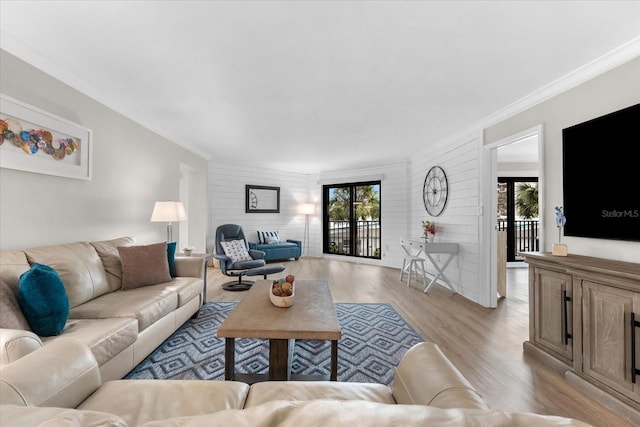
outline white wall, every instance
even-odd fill
[[[16,249],[86,240],[98,240],[126,236],[134,237],[139,243],[149,243],[166,240],[166,224],[149,222],[155,200],[179,200],[180,163],[187,164],[194,172],[193,186],[198,189],[198,196],[191,206],[194,212],[206,210],[207,161],[141,126],[8,53],[0,49],[0,91],[4,94],[91,129],[93,133],[93,180],[87,181],[0,168],[0,249]],[[194,215],[189,225],[194,234],[201,237],[199,250],[203,250],[206,231],[206,215]],[[174,238],[179,239],[178,227],[174,227]]]
[[[209,164],[209,189],[210,193],[209,220],[209,232],[207,240],[207,247],[211,253],[215,246],[215,230],[220,225],[230,223],[241,225],[249,241],[257,242],[257,231],[279,231],[282,239],[304,240],[305,216],[297,212],[298,204],[317,200],[309,197],[308,175],[304,174],[284,172],[265,168],[256,168],[239,165],[221,164],[214,161]],[[245,188],[246,184],[280,187],[280,213],[245,213]],[[312,244],[309,255],[317,253],[317,240],[311,239]],[[315,228],[318,223],[319,214],[310,218],[310,222]]]
[[[487,305],[486,296],[481,283],[478,264],[479,232],[479,141],[473,132],[449,140],[414,157],[411,169],[411,216],[408,231],[413,236],[422,236],[421,221],[428,219],[433,221],[443,229],[436,234],[435,242],[458,242],[460,251],[445,271],[445,273],[459,293],[476,302]],[[449,194],[445,209],[439,217],[428,216],[423,201],[423,186],[425,177],[432,166],[441,166],[447,175]],[[442,263],[447,255],[435,255]],[[429,272],[435,273],[434,267],[427,263]]]
[[[485,144],[490,144],[539,124],[544,126],[544,177],[545,183],[543,220],[547,224],[554,224],[554,206],[562,205],[562,129],[640,102],[640,57],[631,61],[534,106],[486,129],[484,137]],[[640,262],[640,243],[621,241],[567,237],[562,240],[568,245],[570,253],[633,262]],[[557,228],[545,226],[544,251],[550,251],[553,243],[557,241]],[[603,171],[594,171],[594,179]],[[604,171],[606,175],[615,171]],[[602,149],[610,149],[606,145]],[[618,183],[624,185],[629,183]]]

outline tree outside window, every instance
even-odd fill
[[[344,184],[325,187],[325,207],[327,214],[325,218],[325,253],[376,258],[380,258],[380,182],[372,182],[370,183]]]

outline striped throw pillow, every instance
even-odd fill
[[[259,231],[257,232],[258,236],[258,242],[264,244],[275,243],[279,243],[280,241],[279,231]]]

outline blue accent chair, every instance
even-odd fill
[[[275,265],[265,266],[265,252],[249,248],[247,239],[241,226],[234,224],[225,224],[217,227],[216,231],[215,242],[216,252],[214,256],[219,262],[220,268],[222,273],[227,276],[237,278],[237,280],[227,282],[222,285],[223,290],[236,291],[248,290],[255,282],[243,279],[246,276],[250,276],[263,275],[265,280],[268,274],[284,271],[285,267],[281,265]],[[230,257],[226,255],[220,243],[235,240],[243,240],[250,256],[253,260],[246,261],[234,262]]]

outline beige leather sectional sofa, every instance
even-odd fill
[[[396,370],[392,387],[369,383],[313,382],[264,382],[251,385],[233,381],[180,380],[121,380],[102,383],[97,363],[91,351],[83,344],[72,339],[60,339],[0,369],[0,425],[7,427],[87,425],[96,426],[206,426],[221,425],[244,426],[423,426],[427,425],[466,426],[587,426],[579,421],[563,418],[523,413],[512,413],[491,409],[477,392],[433,343],[419,343],[406,353]]]
[[[123,237],[118,239],[96,242],[80,242],[19,250],[5,250],[0,252],[0,277],[17,296],[20,275],[28,270],[33,263],[45,264],[54,268],[62,280],[70,305],[69,317],[61,334],[56,336],[39,337],[31,331],[15,329],[0,329],[0,367],[11,363],[41,347],[45,348],[64,338],[75,338],[89,349],[96,360],[102,382],[122,378],[155,349],[179,327],[199,310],[204,301],[204,288],[205,267],[203,258],[175,258],[176,277],[167,282],[131,289],[122,290],[122,269],[118,247],[135,245],[133,238]]]

